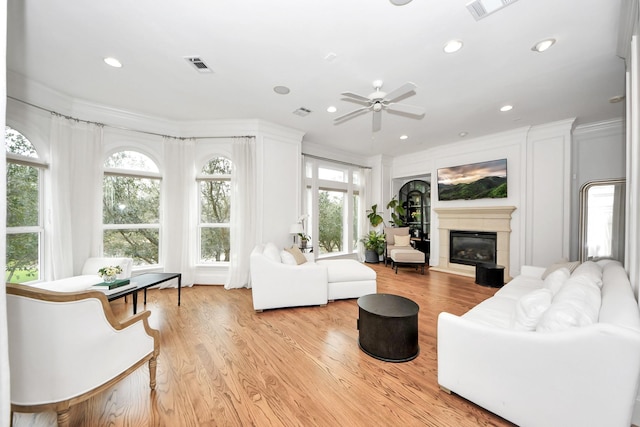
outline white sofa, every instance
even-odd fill
[[[80,275],[52,281],[38,282],[33,284],[32,286],[43,289],[61,292],[74,292],[86,290],[93,286],[104,281],[97,272],[101,268],[111,266],[120,266],[122,271],[116,278],[121,279],[131,278],[132,273],[133,259],[125,257],[93,257],[87,259],[84,264]]]
[[[579,266],[573,273],[561,268],[542,279],[545,268],[523,266],[522,274],[461,317],[443,311],[438,318],[438,381],[443,390],[453,392],[520,426],[584,426],[629,427],[637,394],[640,372],[640,315],[638,306],[624,268],[618,261],[589,261]],[[602,272],[600,282],[595,276],[598,269]]]
[[[326,305],[328,301],[351,298],[355,298],[372,293],[376,293],[376,274],[374,270],[355,260],[324,260],[316,262],[312,253],[304,254],[306,261],[300,265],[289,263],[287,255],[284,250],[280,250],[272,243],[256,245],[250,256],[250,268],[253,303],[255,311],[277,308],[316,305]]]

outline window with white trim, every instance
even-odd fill
[[[104,163],[103,200],[103,255],[109,257],[128,257],[133,258],[135,266],[145,266],[159,264],[160,220],[160,189],[161,177],[157,164],[144,154],[136,151],[120,151],[109,156]]]
[[[7,155],[6,187],[6,234],[6,267],[5,278],[6,282],[19,283],[41,280],[44,276],[42,269],[44,253],[44,230],[42,214],[43,198],[42,183],[43,172],[46,166],[39,158],[36,150],[32,143],[20,132],[6,125],[5,134],[5,147]]]
[[[307,213],[309,220],[305,233],[310,234],[314,249],[320,256],[325,255],[348,254],[356,252],[358,247],[359,211],[361,207],[360,195],[362,194],[360,171],[357,167],[313,159],[308,159],[305,166],[306,196]]]
[[[225,157],[215,157],[207,162],[202,168],[197,177],[199,194],[198,249],[198,263],[203,264],[217,264],[229,262],[230,246],[231,173],[233,163]]]

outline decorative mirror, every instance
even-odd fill
[[[614,179],[612,180],[591,181],[584,184],[580,191],[580,238],[579,243],[580,261],[603,258],[611,258],[624,262],[625,232],[625,179]]]

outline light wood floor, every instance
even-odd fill
[[[455,395],[449,395],[439,389],[437,381],[436,328],[437,315],[442,311],[460,314],[495,293],[495,289],[474,285],[473,279],[429,271],[423,276],[411,268],[400,269],[397,275],[388,267],[372,265],[378,274],[378,292],[406,296],[419,304],[420,355],[412,361],[404,363],[388,363],[370,357],[359,350],[356,323],[358,312],[356,299],[331,302],[325,307],[288,308],[255,313],[252,307],[251,291],[246,289],[228,291],[219,286],[197,286],[182,290],[182,307],[177,307],[176,289],[149,290],[147,307],[152,313],[149,323],[161,332],[161,352],[158,362],[157,390],[151,393],[148,387],[148,368],[144,366],[103,394],[71,408],[71,426],[447,426],[464,427],[513,425]],[[15,415],[14,426],[55,426],[55,415],[51,413]],[[131,313],[131,299],[127,304],[121,299],[112,303],[115,312],[124,318]]]

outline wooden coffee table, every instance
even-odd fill
[[[144,305],[146,305],[147,292],[147,288],[151,287],[170,280],[176,278],[178,279],[178,306],[180,306],[181,300],[181,273],[146,273],[137,276],[131,277],[130,281],[138,286],[121,291],[107,296],[107,299],[110,301],[131,295],[133,300],[133,314],[137,314],[137,295],[139,290],[144,290]]]

